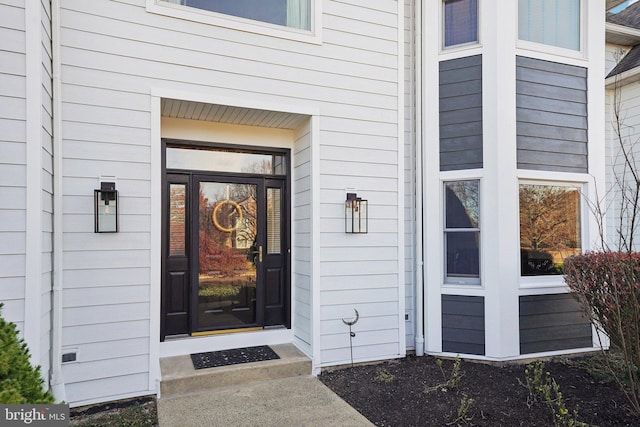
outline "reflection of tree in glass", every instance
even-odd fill
[[[234,237],[235,231],[230,233],[219,230],[214,226],[211,215],[217,203],[224,202],[227,198],[216,197],[217,200],[211,201],[205,196],[201,187],[199,195],[199,274],[213,274],[223,277],[233,277],[237,272],[247,269],[245,256],[239,256],[234,246],[235,241]],[[224,204],[218,212],[217,218],[221,226],[231,228],[235,226],[235,218],[237,214],[235,207],[229,204]],[[230,195],[229,200],[234,200]]]
[[[477,181],[456,181],[446,183],[447,215],[447,228],[478,228],[479,220],[479,186]],[[457,209],[459,205],[465,210]]]
[[[559,250],[565,248],[580,248],[579,221],[579,189],[569,187],[540,185],[520,185],[520,230],[522,247],[534,250],[544,249]]]
[[[185,202],[186,198],[185,185],[171,184],[170,189],[169,229],[169,255],[181,255],[185,253]]]
[[[265,174],[269,175],[273,174],[273,163],[271,159],[262,159],[257,161],[256,161],[247,165],[242,168],[242,172],[256,174]]]

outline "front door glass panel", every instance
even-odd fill
[[[251,326],[257,323],[256,303],[257,263],[258,262],[256,241],[257,237],[257,184],[213,182],[200,182],[198,198],[198,299],[197,330],[227,329]]]

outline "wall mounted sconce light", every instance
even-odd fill
[[[368,201],[358,197],[356,193],[347,193],[345,205],[345,233],[356,234],[360,234],[368,233]]]
[[[114,233],[118,231],[118,192],[115,187],[115,182],[100,182],[100,189],[94,189],[94,207],[95,229],[95,233]]]

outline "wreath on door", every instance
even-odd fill
[[[217,203],[213,210],[212,215],[212,220],[215,227],[219,230],[223,232],[230,233],[237,229],[241,222],[243,218],[242,209],[240,205],[234,201],[230,200],[225,200]],[[218,212],[221,207],[227,204],[231,205],[236,211],[238,215],[238,219],[235,226],[231,227],[224,227],[218,222],[217,215]]]

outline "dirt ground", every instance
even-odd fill
[[[324,372],[319,376],[320,380],[371,421],[379,426],[554,426],[554,414],[560,413],[559,409],[550,410],[541,396],[534,400],[535,393],[530,393],[526,385],[525,364],[513,364],[501,366],[464,361],[460,361],[458,374],[451,373],[455,361],[424,357],[409,356],[403,359],[385,362],[380,364],[358,366]],[[600,379],[583,367],[594,362],[588,358],[548,361],[544,365],[544,381],[551,385],[551,378],[558,384],[562,399],[568,412],[563,421],[558,418],[557,425],[582,425],[570,423],[569,419],[597,426],[640,426],[640,418],[631,415],[626,399],[615,383]],[[558,394],[553,392],[551,400],[558,401]]]

